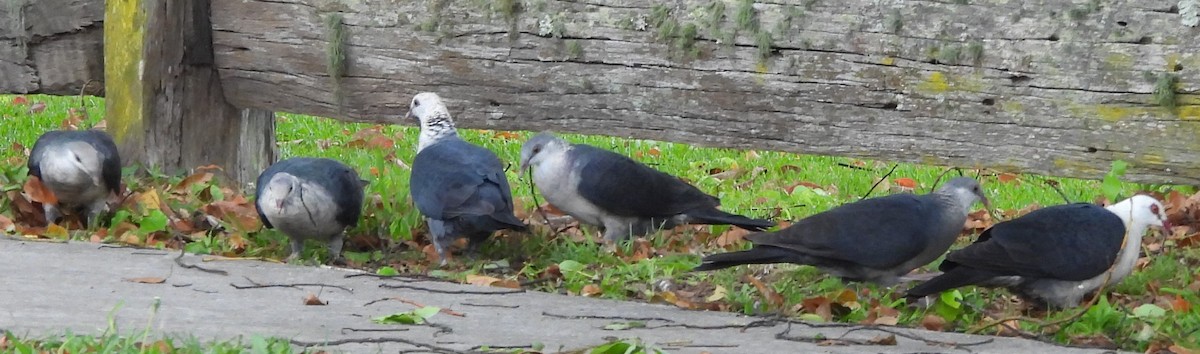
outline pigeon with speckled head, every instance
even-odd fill
[[[306,240],[312,239],[326,243],[330,258],[333,263],[340,263],[346,229],[356,226],[361,216],[366,181],[361,180],[353,169],[340,162],[331,159],[298,157],[280,161],[268,167],[257,179],[255,204],[264,227],[278,229],[290,238],[290,255],[286,258],[289,262],[300,258]]]
[[[47,222],[55,223],[63,214],[63,209],[81,216],[81,221],[87,225],[95,225],[99,215],[108,209],[107,201],[109,196],[120,191],[121,160],[116,146],[112,138],[105,132],[98,130],[84,130],[78,131],[58,130],[46,132],[38,138],[33,147],[28,162],[29,174],[38,177],[42,182],[56,197],[57,203],[48,203],[43,205]]]

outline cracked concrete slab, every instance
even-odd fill
[[[252,261],[202,261],[202,257],[188,254],[176,261],[179,252],[111,247],[88,243],[53,243],[0,239],[0,270],[4,270],[0,292],[0,327],[21,335],[57,334],[67,330],[84,334],[100,334],[108,325],[111,313],[122,334],[150,328],[155,334],[222,340],[258,335],[288,338],[295,344],[353,353],[412,351],[443,353],[473,352],[483,348],[523,348],[541,342],[546,353],[601,345],[613,338],[639,338],[673,353],[918,353],[997,353],[1050,354],[1103,353],[1112,351],[1071,348],[1022,339],[948,333],[893,327],[874,329],[851,325],[818,325],[783,322],[728,313],[681,310],[670,306],[579,297],[404,278],[382,279],[356,271]],[[397,298],[420,304],[451,309],[462,316],[441,313],[431,318],[432,326],[380,325],[370,318],[415,309],[413,304],[386,298]],[[863,343],[895,333],[896,345],[819,345],[814,338],[842,338]],[[643,321],[647,327],[616,331],[603,329],[606,325],[633,319]],[[323,306],[304,305],[310,293],[329,303]],[[179,263],[228,272],[221,275],[183,267]],[[166,279],[153,285],[128,280],[141,277]],[[150,310],[156,300],[161,304],[156,315]]]

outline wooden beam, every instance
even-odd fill
[[[410,97],[418,91],[439,91],[464,127],[515,130],[551,130],[686,142],[699,145],[789,151],[1100,179],[1115,158],[1131,162],[1128,180],[1200,185],[1200,29],[1181,25],[1173,0],[1053,1],[778,1],[686,0],[664,3],[626,0],[448,1],[212,0],[216,62],[229,99],[236,105],[361,121],[400,123]],[[329,73],[330,48],[344,49],[345,76],[335,80]],[[343,45],[330,46],[332,15],[342,16]]]
[[[108,0],[106,4],[105,38],[106,100],[108,126],[119,144],[124,160],[158,168],[165,172],[176,173],[200,166],[213,164],[223,167],[231,179],[238,182],[250,182],[275,158],[273,114],[269,110],[237,108],[226,101],[221,82],[213,65],[208,0],[157,1],[153,0]]]
[[[7,0],[0,2],[0,93],[39,93],[63,95],[79,95],[84,85],[88,86],[87,94],[102,94],[103,68],[103,38],[102,29],[104,2],[100,0]]]

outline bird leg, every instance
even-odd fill
[[[344,244],[345,234],[343,230],[332,236],[327,243],[328,252],[330,259],[330,263],[335,264],[345,263],[341,255],[341,251]]]
[[[100,215],[105,212],[108,208],[107,200],[101,199],[94,202],[86,208],[87,212],[85,217],[82,221],[85,227],[91,230],[98,226]]]
[[[48,224],[52,224],[57,222],[62,215],[58,207],[52,204],[43,204],[44,214],[45,212],[45,218]]]
[[[290,245],[291,251],[290,255],[286,258],[285,263],[291,263],[300,258],[304,248],[304,240],[299,238],[290,238]]]

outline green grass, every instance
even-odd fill
[[[484,245],[478,261],[460,256],[446,269],[434,268],[420,248],[427,244],[419,214],[409,201],[407,180],[417,140],[417,128],[341,122],[302,115],[280,114],[277,127],[280,157],[315,156],[335,158],[350,165],[371,182],[367,189],[369,199],[361,223],[349,232],[351,239],[384,239],[383,247],[370,248],[347,246],[346,258],[365,269],[386,266],[462,281],[472,274],[527,281],[551,275],[551,281],[532,282],[527,288],[616,299],[674,303],[682,307],[717,309],[753,314],[779,312],[799,315],[807,311],[791,311],[810,299],[836,298],[832,321],[856,322],[868,318],[869,312],[893,308],[899,311],[898,324],[917,327],[928,313],[949,318],[946,330],[966,331],[984,321],[986,315],[977,310],[998,307],[1001,313],[1013,314],[1013,307],[1001,298],[1005,291],[961,288],[963,307],[952,310],[915,310],[907,308],[890,289],[849,284],[822,274],[811,267],[790,265],[738,267],[709,273],[688,273],[702,255],[720,251],[715,239],[730,228],[726,226],[682,228],[610,247],[594,243],[596,229],[570,230],[559,236],[542,229],[529,235],[501,235]],[[674,143],[564,134],[566,140],[610,149],[686,179],[704,191],[721,198],[723,210],[753,216],[793,221],[860,198],[893,166],[889,163],[851,158],[698,147]],[[1060,332],[1063,336],[1108,335],[1127,349],[1144,350],[1149,344],[1167,341],[1200,345],[1188,328],[1200,328],[1195,316],[1200,303],[1194,294],[1179,295],[1194,305],[1190,311],[1171,311],[1159,318],[1134,317],[1134,306],[1155,301],[1155,297],[1173,289],[1184,289],[1200,274],[1200,256],[1195,249],[1180,249],[1152,258],[1150,265],[1115,288],[1120,297]],[[1,185],[8,190],[21,188],[24,153],[9,148],[14,141],[29,148],[42,132],[57,128],[71,107],[80,105],[76,98],[29,96],[31,102],[46,102],[46,111],[30,115],[27,106],[11,106],[12,96],[0,96],[0,121],[6,141],[0,147]],[[1017,180],[1002,182],[994,171],[966,170],[967,175],[979,176],[993,205],[1000,210],[1017,210],[1034,203],[1045,206],[1064,202],[1039,176],[1017,175]],[[532,224],[542,221],[532,211],[535,204],[527,178],[519,177],[515,168],[521,144],[533,133],[461,130],[463,139],[487,147],[512,166],[507,172],[520,215],[530,216]],[[281,258],[287,255],[286,238],[273,230],[252,230],[236,234],[247,239],[244,248],[232,247],[234,233],[210,233],[187,245],[188,251]],[[885,185],[875,189],[871,197],[895,192],[897,178],[913,178],[920,194],[929,191],[944,168],[899,163]],[[1101,193],[1100,181],[1053,178],[1072,201],[1094,201]],[[371,129],[394,141],[394,148],[356,147],[354,134]],[[1121,183],[1115,189],[1125,197],[1140,190],[1195,192],[1191,188]],[[177,183],[183,176],[162,176],[138,179],[127,175],[126,182],[135,187]],[[190,199],[229,199],[210,185],[194,186]],[[769,301],[746,278],[755,275],[782,298],[781,304]],[[84,99],[92,125],[103,115],[102,100]],[[0,196],[0,215],[12,214],[6,196]],[[305,257],[323,256],[323,247],[308,246]],[[1075,311],[1056,311],[1046,316],[1050,320],[1071,316]],[[1150,332],[1125,330],[1131,324],[1149,326]],[[204,203],[193,201],[177,207],[193,210]],[[846,288],[863,291],[845,299]],[[138,224],[151,217],[132,213]],[[723,249],[746,248],[743,242]],[[965,236],[958,247],[970,240]]]
[[[71,333],[41,337],[22,337],[9,332],[2,333],[4,346],[0,346],[0,351],[7,353],[88,353],[135,354],[235,354],[244,353],[267,354],[286,354],[307,352],[302,350],[295,350],[287,340],[275,338],[253,337],[246,341],[240,339],[225,341],[216,341],[204,342],[194,338],[155,338],[139,336],[124,336],[112,334],[92,335],[82,335]]]

